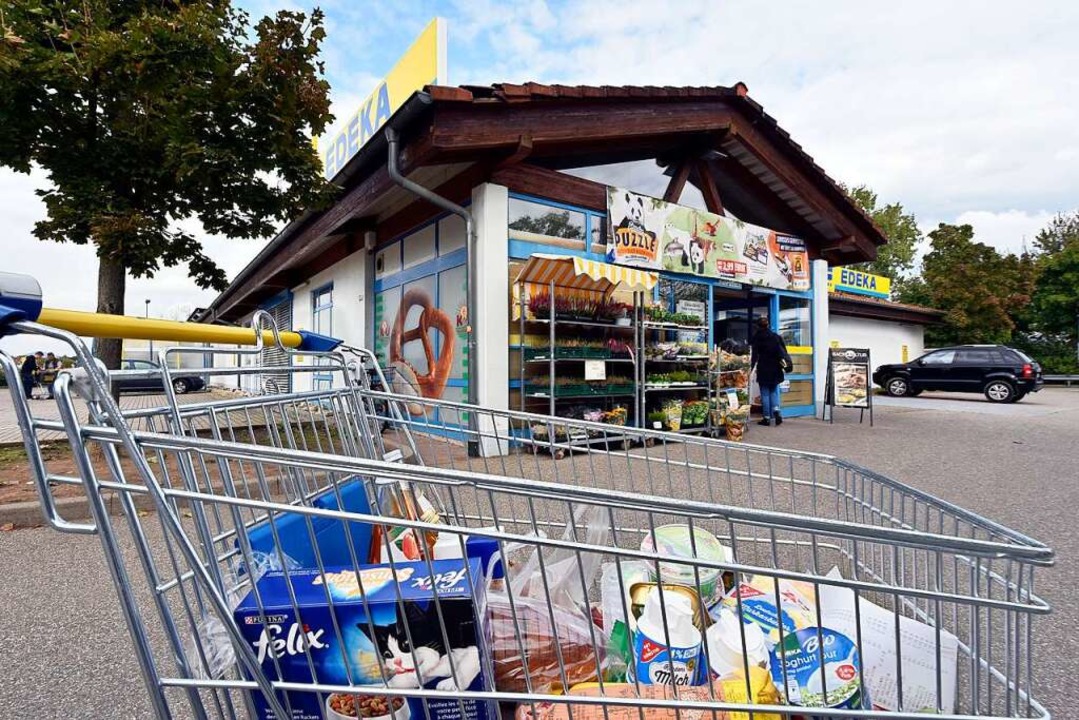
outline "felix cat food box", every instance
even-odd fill
[[[474,558],[388,564],[327,568],[324,576],[316,570],[268,571],[234,611],[237,624],[255,652],[268,679],[307,684],[362,685],[404,689],[421,687],[449,692],[493,690],[482,563]],[[498,717],[493,703],[476,700],[425,700],[413,697],[394,717],[430,718],[434,720],[494,720]],[[341,717],[332,710],[350,704],[354,696],[345,698],[309,692],[281,693],[282,704],[292,712],[289,720],[318,720]],[[287,720],[276,717],[260,694],[254,693],[258,720]],[[289,580],[295,597],[295,609],[290,597]]]

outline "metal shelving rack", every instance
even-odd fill
[[[694,392],[704,392],[703,400],[709,403],[711,409],[712,382],[648,387],[646,379],[649,364],[658,364],[669,367],[673,364],[691,364],[706,378],[710,378],[708,367],[709,354],[681,355],[671,358],[649,359],[646,353],[647,345],[653,334],[666,338],[669,333],[700,331],[708,331],[708,325],[689,326],[666,322],[651,321],[646,319],[643,304],[639,304],[637,315],[638,333],[637,348],[640,385],[637,414],[642,427],[647,427],[647,399],[658,394],[664,394]],[[678,433],[687,434],[708,433],[712,431],[710,413],[706,413],[703,425],[679,429]]]
[[[528,411],[528,400],[547,399],[547,415],[557,416],[558,403],[600,401],[609,409],[615,399],[625,398],[627,407],[637,409],[642,385],[633,345],[638,335],[638,311],[643,293],[634,291],[628,324],[557,318],[554,299],[559,287],[552,281],[548,286],[552,300],[547,318],[528,318],[526,283],[518,283],[520,308],[519,329],[521,341],[520,348],[521,410]],[[587,361],[598,361],[632,367],[633,392],[612,392],[559,396],[556,384],[558,363],[583,363]],[[630,355],[626,357],[557,357],[559,328],[577,327],[603,331],[604,338],[618,337],[612,331],[626,335],[630,343]],[[528,325],[547,325],[548,343],[545,354],[530,358],[526,357],[529,346],[525,345]],[[547,364],[548,392],[528,392],[527,367],[540,363]],[[568,437],[557,442],[558,447],[591,445],[599,442],[609,443],[616,435],[611,432],[601,437],[582,436],[577,438]],[[641,421],[627,414],[626,429]],[[624,442],[628,443],[631,439],[626,435]]]

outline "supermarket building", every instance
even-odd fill
[[[640,220],[643,238],[648,220],[630,217],[640,196],[693,224],[685,236],[656,238],[654,265],[644,265],[658,280],[643,296],[670,311],[690,311],[702,318],[699,339],[711,347],[726,339],[745,340],[756,317],[765,316],[790,345],[796,364],[783,400],[788,415],[811,414],[822,397],[829,333],[829,268],[872,260],[885,239],[871,220],[762,107],[750,98],[744,84],[727,87],[606,87],[527,84],[458,87],[429,85],[403,103],[369,141],[343,162],[333,180],[343,189],[331,207],[296,218],[268,244],[198,318],[204,322],[242,323],[258,309],[268,310],[282,327],[322,332],[377,351],[384,362],[407,367],[408,381],[423,395],[505,408],[547,411],[547,401],[531,403],[527,390],[530,371],[521,353],[549,331],[520,322],[539,286],[522,295],[515,281],[530,259],[546,255],[593,262],[593,276],[642,269],[614,251],[615,235]],[[746,245],[717,241],[720,226],[755,231]],[[318,386],[331,380],[305,372],[291,381]],[[754,275],[744,266],[779,260],[779,267]],[[269,362],[291,362],[287,356],[267,350]],[[744,254],[749,260],[723,260],[726,252]],[[430,342],[415,342],[421,322]],[[607,216],[617,200],[619,217]]]

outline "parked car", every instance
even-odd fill
[[[908,363],[882,365],[873,372],[873,381],[891,396],[913,396],[927,390],[982,393],[992,402],[1001,403],[1016,402],[1029,393],[1039,391],[1043,384],[1042,370],[1039,364],[1022,352],[1002,345],[964,345],[934,350]]]
[[[164,391],[163,382],[160,366],[153,362],[142,360],[122,360],[121,370],[143,371],[146,375],[115,375],[112,379],[113,387],[117,388],[120,393],[151,392],[159,393]],[[177,371],[173,371],[171,377],[173,389],[176,394],[180,394],[203,389],[206,385],[205,379],[197,375]]]

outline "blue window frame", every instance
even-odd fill
[[[312,291],[311,296],[312,318],[312,332],[333,337],[333,282]],[[330,373],[316,373],[313,380],[314,390],[329,389],[332,385],[333,379]]]

